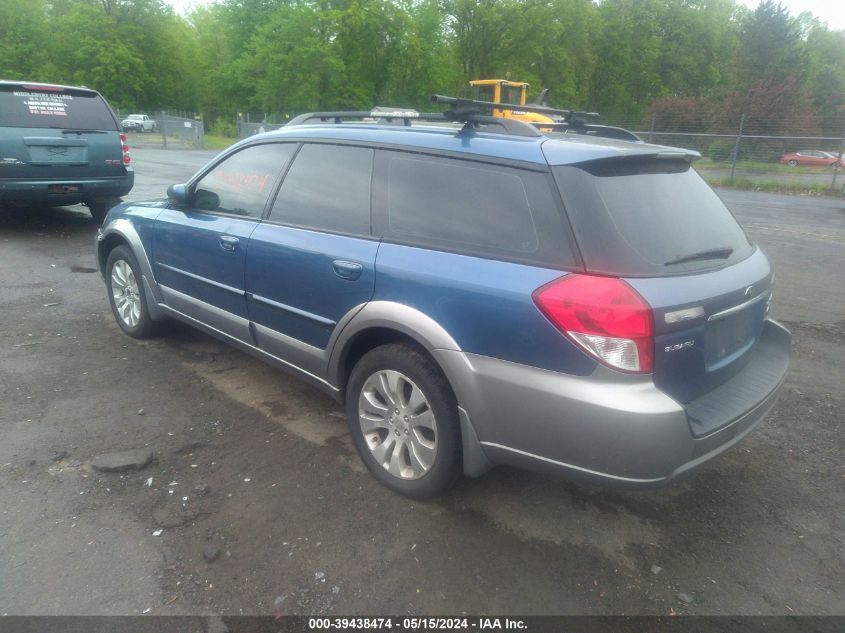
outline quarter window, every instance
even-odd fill
[[[194,190],[192,207],[202,210],[260,218],[273,188],[277,176],[289,162],[296,148],[295,143],[277,143],[250,146],[232,155],[216,166],[199,181]]]
[[[270,214],[270,220],[299,227],[358,235],[370,235],[370,195],[374,150],[367,148],[322,144],[307,144],[302,147],[284,180]]]
[[[539,241],[524,181],[515,171],[457,160],[444,159],[434,160],[394,154],[389,161],[387,197],[388,213],[388,230],[390,234],[408,239],[439,243],[459,249],[504,251],[514,253],[530,254],[538,250]]]

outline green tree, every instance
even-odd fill
[[[38,80],[49,68],[48,48],[44,45],[50,38],[46,6],[43,0],[35,0],[24,2],[17,0],[0,0],[0,77],[7,79],[19,79]]]
[[[764,0],[747,18],[742,27],[737,61],[738,81],[738,89],[749,89],[753,84],[762,81],[783,79],[790,75],[799,73],[806,63],[799,21],[791,16],[786,8],[773,0]]]
[[[597,38],[596,52],[599,61],[592,82],[591,104],[611,121],[625,123],[637,121],[650,101],[668,92],[660,76],[660,62],[663,42],[660,27],[665,4],[659,0],[608,0],[600,5],[601,30]]]
[[[822,132],[826,135],[837,136],[845,133],[845,31],[830,31],[823,25],[814,20],[806,36],[806,47],[808,63],[805,79],[813,95],[813,110],[819,115]]]

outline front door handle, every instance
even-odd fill
[[[239,238],[232,236],[224,235],[219,238],[219,243],[222,249],[229,252],[233,252],[237,250],[239,243]]]
[[[360,263],[343,260],[335,260],[333,263],[333,267],[336,275],[342,279],[351,280],[357,280],[360,276],[363,270],[363,266]]]

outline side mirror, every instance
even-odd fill
[[[188,200],[187,188],[185,184],[173,184],[168,187],[167,194],[168,199],[171,205],[176,208],[183,208],[187,206]]]

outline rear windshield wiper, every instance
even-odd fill
[[[103,130],[81,129],[62,129],[61,132],[62,134],[83,133],[106,134],[109,132]]]
[[[727,259],[734,251],[733,247],[728,246],[716,248],[694,253],[677,258],[664,263],[664,266],[669,266],[692,261],[714,259]]]

